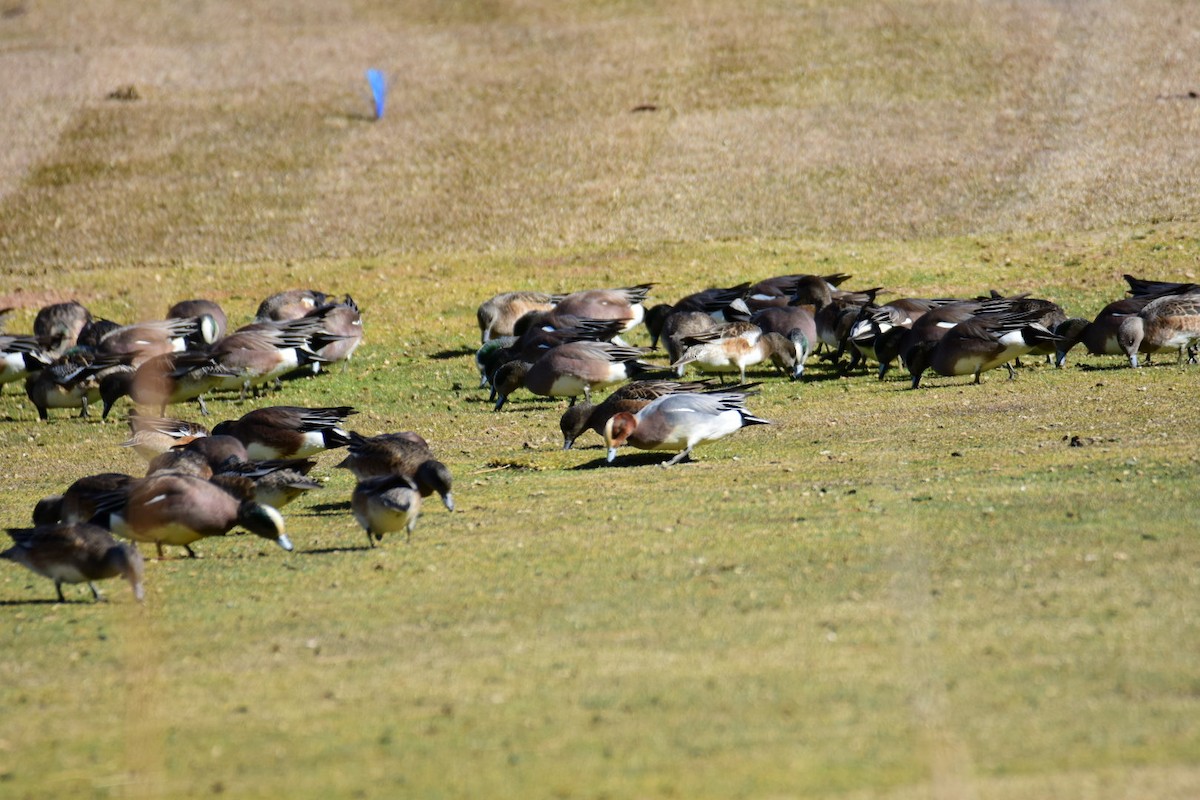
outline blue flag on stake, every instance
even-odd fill
[[[374,102],[375,118],[379,120],[383,116],[385,107],[386,97],[388,87],[385,75],[379,69],[367,69],[365,75],[371,89]]]

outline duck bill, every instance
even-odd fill
[[[447,492],[442,498],[443,503],[447,510],[453,512],[455,509],[454,501],[453,497],[451,493]]]
[[[614,446],[608,448],[607,453],[606,460],[609,464],[613,462],[617,454],[617,448]]]
[[[280,534],[276,541],[278,545],[286,551],[292,552],[293,548],[293,544],[287,536],[286,534]]]
[[[134,596],[137,602],[144,602],[145,591],[142,582],[134,580],[136,581],[131,581],[131,584]]]

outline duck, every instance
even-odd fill
[[[59,602],[66,602],[62,589],[63,584],[87,583],[96,602],[102,599],[94,581],[123,576],[129,583],[136,601],[144,601],[144,561],[135,546],[116,540],[110,532],[99,526],[83,522],[40,525],[33,528],[10,528],[6,530],[15,545],[0,553],[0,558],[17,563],[40,575],[53,580]]]
[[[72,482],[62,494],[44,498],[35,506],[33,517],[35,525],[49,524],[61,522],[89,522],[102,510],[104,500],[121,491],[136,479],[131,475],[115,472],[107,472],[80,477]]]
[[[249,479],[224,476],[220,481],[167,472],[153,474],[133,481],[123,489],[101,500],[102,512],[95,518],[116,534],[134,541],[155,544],[160,558],[163,554],[163,545],[182,546],[190,558],[197,557],[190,545],[204,538],[225,535],[237,525],[290,551],[294,548],[285,531],[284,520],[280,512],[273,507],[252,500],[253,486]]]
[[[424,498],[436,492],[448,510],[453,512],[452,476],[448,467],[434,457],[432,450],[426,440],[418,434],[410,431],[381,434],[369,437],[352,430],[349,434],[348,455],[335,467],[349,470],[359,481],[391,475],[401,475],[412,480]]]
[[[321,484],[307,476],[317,463],[310,459],[283,459],[266,461],[228,461],[215,469],[214,476],[219,479],[223,476],[235,476],[249,479],[252,484],[251,498],[256,502],[277,509],[281,509],[306,493],[321,488]]]
[[[1139,352],[1152,353],[1177,351],[1182,363],[1185,351],[1200,339],[1200,287],[1181,294],[1168,294],[1157,297],[1145,305],[1136,315],[1122,318],[1118,330],[1118,341],[1131,366],[1137,369]]]
[[[1062,338],[1056,349],[1055,365],[1061,369],[1065,364],[1068,352],[1081,343],[1090,355],[1126,356],[1119,339],[1119,333],[1122,321],[1128,317],[1137,315],[1156,296],[1152,295],[1140,295],[1111,302],[1099,311],[1094,319],[1072,318],[1064,320],[1055,330]]]
[[[172,305],[165,315],[165,319],[196,319],[198,329],[186,339],[188,349],[202,349],[211,345],[226,335],[228,320],[226,313],[219,304],[212,300],[198,298],[180,301]]]
[[[209,432],[205,426],[196,423],[173,418],[143,415],[134,412],[127,417],[131,436],[118,445],[132,450],[147,461],[179,445],[186,444],[196,438],[208,436]]]
[[[876,346],[882,336],[886,339],[890,331],[897,328],[910,329],[920,318],[933,309],[947,304],[953,301],[913,298],[901,298],[882,305],[869,304],[861,307],[859,315],[849,331],[849,341],[863,357],[879,361],[880,356]],[[895,356],[889,353],[889,360]],[[881,368],[881,373],[887,370]]]
[[[605,423],[604,434],[608,462],[612,463],[620,446],[628,444],[643,450],[679,451],[662,465],[668,467],[689,459],[695,446],[718,440],[750,425],[769,424],[769,421],[753,415],[744,406],[746,394],[737,392],[670,394],[653,401],[636,413],[618,412]]]
[[[274,294],[263,300],[256,311],[255,318],[257,322],[281,322],[302,318],[314,309],[328,303],[329,295],[320,291],[309,289],[292,289]]]
[[[305,316],[321,319],[322,327],[316,343],[311,345],[312,351],[318,358],[315,362],[315,369],[326,363],[341,363],[345,366],[352,358],[354,353],[363,340],[363,323],[360,309],[351,296],[347,294],[341,301],[327,304],[312,310]]]
[[[673,304],[658,304],[645,311],[644,323],[651,336],[651,347],[656,349],[668,319],[675,314],[688,312],[701,313],[710,316],[715,323],[727,322],[724,311],[735,301],[743,297],[750,285],[747,281],[734,286],[726,287],[713,287],[686,296]]]
[[[930,341],[911,348],[907,356],[907,364],[912,376],[911,388],[918,388],[923,373],[930,367],[945,377],[974,374],[974,384],[981,384],[981,373],[1003,365],[1007,368],[1010,380],[1015,378],[1015,372],[1009,362],[1043,344],[1056,342],[1059,337],[1039,323],[1031,321],[1042,313],[1036,310],[1032,312],[987,314],[977,315],[956,325],[937,341]]]
[[[694,362],[702,371],[719,373],[738,372],[739,382],[745,383],[745,368],[770,360],[775,366],[793,379],[799,378],[803,371],[803,361],[794,342],[779,333],[765,333],[753,323],[729,323],[712,332],[683,340],[688,345],[683,355],[670,365],[677,369]]]
[[[0,392],[7,383],[26,380],[33,374],[43,369],[52,362],[53,358],[43,351],[36,336],[2,335],[0,339]]]
[[[500,368],[494,380],[497,397],[495,410],[499,411],[513,391],[522,386],[535,394],[551,397],[570,397],[572,402],[581,394],[589,401],[593,389],[619,383],[648,370],[652,366],[639,360],[648,350],[644,348],[625,347],[603,342],[582,341],[566,343],[550,349],[534,362],[512,361]]]
[[[579,435],[590,428],[603,438],[605,425],[612,416],[621,411],[636,413],[653,401],[670,394],[693,392],[720,391],[736,391],[751,388],[759,384],[749,384],[737,387],[721,387],[707,380],[686,382],[658,379],[634,381],[617,388],[599,404],[581,402],[567,409],[560,419],[560,429],[563,434],[563,450],[571,449]]]
[[[515,323],[530,312],[543,312],[551,310],[565,296],[533,291],[514,291],[496,295],[483,302],[477,309],[477,320],[481,335],[481,344],[489,342],[495,338],[513,335]]]
[[[620,332],[627,332],[643,322],[645,314],[644,303],[654,285],[652,282],[629,287],[610,289],[597,289],[574,292],[563,297],[550,312],[544,312],[552,318],[568,315],[584,318],[603,320],[618,320],[622,323]]]
[[[330,333],[326,330],[324,316],[334,310],[335,306],[323,306],[313,311],[313,315],[280,322],[256,322],[241,328],[217,342],[206,351],[212,363],[233,376],[216,380],[213,388],[240,391],[243,401],[251,388],[275,381],[276,389],[281,388],[280,377],[308,366],[315,371],[318,365],[327,360],[316,351],[330,343],[346,340],[345,336]]]
[[[838,286],[853,277],[842,272],[828,275],[794,274],[776,276],[759,281],[748,288],[743,298],[750,309],[756,311],[772,307],[780,307],[795,303],[797,297],[804,295],[810,296],[831,297],[839,291]]]
[[[235,420],[226,420],[212,427],[211,435],[231,435],[245,444],[249,460],[263,460],[306,457],[326,450],[346,446],[350,440],[346,431],[340,426],[346,418],[359,412],[349,406],[310,408],[291,406],[271,406],[252,411]]]
[[[802,377],[806,363],[817,341],[816,325],[814,316],[810,309],[802,306],[785,306],[766,306],[750,315],[749,322],[760,328],[765,334],[776,333],[785,337],[794,345],[796,352],[795,372],[793,379]]]
[[[43,351],[52,357],[59,357],[77,344],[79,336],[83,329],[94,320],[90,311],[76,300],[46,306],[39,309],[33,324],[33,332]]]
[[[406,541],[411,541],[411,536],[419,517],[421,506],[421,495],[413,481],[406,476],[395,474],[390,474],[358,480],[352,493],[351,506],[353,517],[366,532],[371,547],[375,547],[385,533],[406,530]]]
[[[126,364],[135,367],[155,356],[187,350],[187,338],[200,330],[196,318],[171,318],[164,320],[138,323],[114,328],[101,334],[95,347],[97,353],[114,356]]]
[[[531,325],[523,324],[518,337],[510,341],[508,337],[493,340],[483,345],[477,353],[477,363],[481,368],[481,386],[494,384],[495,373],[504,365],[512,361],[534,362],[549,350],[562,344],[581,341],[607,342],[619,334],[622,323],[618,320],[597,320],[574,317],[562,317],[551,321],[552,324]],[[507,342],[499,347],[496,342]],[[494,402],[494,394],[490,399]]]
[[[690,311],[685,310],[674,312],[668,316],[662,326],[660,340],[665,346],[669,360],[674,363],[680,359],[687,347],[685,340],[704,335],[719,328],[720,324],[711,314],[701,311]],[[682,376],[684,367],[680,366],[677,370],[677,375]]]
[[[49,420],[48,409],[79,408],[81,418],[90,416],[89,406],[101,399],[98,373],[108,365],[98,360],[94,354],[82,348],[74,348],[37,372],[29,374],[25,381],[26,394],[34,406],[41,421]]]

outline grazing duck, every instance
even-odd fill
[[[631,348],[600,342],[583,341],[568,343],[552,348],[534,362],[514,361],[503,366],[496,374],[494,385],[497,393],[496,410],[500,410],[513,391],[522,386],[535,394],[552,397],[570,397],[573,402],[581,393],[587,401],[593,389],[619,383],[653,367],[638,360],[649,350],[645,348]]]
[[[216,343],[206,351],[212,362],[235,377],[216,380],[214,388],[240,391],[243,400],[251,388],[275,381],[277,389],[281,387],[280,377],[307,366],[318,364],[326,360],[315,351],[330,343],[343,340],[344,336],[331,334],[326,330],[323,315],[333,311],[334,306],[323,306],[313,311],[314,315],[281,322],[259,322],[244,326]]]
[[[342,301],[321,306],[308,313],[306,317],[319,318],[322,322],[322,330],[312,351],[320,359],[316,361],[316,367],[323,363],[348,363],[363,339],[363,323],[360,309],[350,296],[346,295]]]
[[[579,403],[567,409],[559,420],[564,439],[563,450],[571,449],[579,435],[590,428],[603,438],[605,423],[618,412],[636,413],[653,401],[670,394],[694,392],[731,391],[743,391],[758,385],[753,384],[731,387],[720,387],[708,381],[681,382],[666,380],[643,380],[631,382],[616,389],[598,405],[587,402]]]
[[[38,311],[33,324],[33,332],[43,350],[52,357],[58,357],[76,345],[80,334],[85,327],[92,322],[92,316],[87,308],[77,302],[72,301],[43,307]]]
[[[249,479],[253,484],[252,498],[255,502],[278,509],[283,508],[307,492],[321,488],[321,484],[307,477],[308,473],[314,468],[316,462],[310,459],[283,459],[285,460],[228,462],[217,468],[215,475],[219,479],[223,476],[235,476]]]
[[[477,361],[481,363],[484,379],[480,386],[493,384],[496,373],[503,365],[513,361],[534,362],[552,348],[566,343],[584,341],[606,342],[614,338],[621,331],[621,322],[617,320],[595,320],[572,317],[562,317],[550,322],[565,327],[553,327],[549,325],[526,325],[515,340],[504,346],[494,346],[496,342],[507,342],[509,337],[495,340],[484,345],[477,356]],[[495,400],[494,393],[490,400]]]
[[[352,430],[349,434],[348,455],[336,467],[348,469],[359,481],[391,475],[402,475],[412,480],[424,498],[436,492],[448,510],[453,511],[452,476],[447,466],[435,458],[425,438],[413,432],[399,432],[366,437]]]
[[[686,340],[701,336],[718,329],[719,324],[710,314],[700,311],[685,311],[672,312],[666,319],[661,328],[661,340],[664,344],[669,358],[672,364],[680,359],[687,347]],[[677,375],[682,375],[685,367],[681,366],[677,368]]]
[[[136,480],[112,497],[104,498],[101,504],[105,511],[96,519],[115,533],[135,541],[155,544],[161,559],[163,544],[183,547],[191,559],[197,557],[190,545],[202,538],[225,535],[235,527],[239,526],[290,551],[293,546],[284,531],[284,519],[276,509],[252,500],[253,485],[248,479],[225,477],[219,482],[176,473],[158,473]]]
[[[40,509],[35,509],[34,524],[42,524],[46,522],[89,522],[102,510],[102,499],[122,490],[136,479],[132,476],[122,473],[109,472],[85,476],[74,481],[61,495],[57,496],[57,503],[51,504],[52,498],[46,498],[39,503]]]
[[[351,507],[353,515],[361,527],[366,531],[370,545],[374,547],[385,533],[406,530],[406,541],[411,541],[411,535],[419,517],[421,506],[421,496],[415,484],[406,476],[393,474],[369,478],[358,481],[352,494]]]
[[[1030,321],[1040,315],[1040,311],[1023,313],[989,314],[978,315],[956,325],[939,340],[923,343],[911,349],[907,356],[907,362],[912,378],[912,389],[918,389],[922,374],[930,367],[940,374],[948,377],[974,374],[974,384],[979,384],[981,373],[1003,365],[1008,369],[1010,380],[1016,377],[1010,361],[1042,344],[1056,342],[1059,337],[1039,323]]]
[[[129,582],[137,602],[144,599],[143,577],[144,567],[142,556],[133,545],[117,541],[110,532],[99,526],[80,522],[38,526],[34,528],[10,528],[7,532],[14,542],[14,546],[0,553],[0,557],[22,565],[36,573],[53,580],[59,602],[66,602],[61,588],[63,583],[87,583],[96,601],[102,599],[93,581],[121,576]]]
[[[238,419],[218,423],[211,431],[212,435],[229,435],[241,441],[246,447],[249,459],[262,460],[306,457],[325,450],[344,446],[350,442],[347,432],[339,426],[347,417],[358,412],[351,407],[308,408],[291,406],[272,406],[249,412]]]
[[[621,322],[621,332],[627,332],[643,321],[645,314],[644,302],[654,284],[647,283],[625,288],[588,290],[568,294],[547,314],[552,318],[566,315],[597,320],[617,320]]]
[[[749,287],[749,283],[742,283],[735,286],[721,288],[717,287],[711,288],[686,296],[674,304],[659,304],[645,311],[644,322],[651,335],[651,347],[656,348],[661,335],[669,318],[677,313],[696,312],[710,316],[716,324],[727,321],[724,312],[733,302],[743,297]]]
[[[218,303],[204,299],[191,299],[178,302],[169,308],[166,315],[166,319],[196,319],[198,330],[186,338],[188,349],[202,349],[211,345],[226,335],[228,324],[227,315]]]
[[[1069,351],[1079,344],[1083,345],[1089,354],[1098,355],[1124,356],[1125,352],[1119,340],[1119,333],[1122,321],[1128,317],[1137,315],[1155,296],[1150,294],[1121,299],[1108,304],[1091,320],[1076,318],[1064,320],[1055,330],[1062,338],[1057,347],[1055,364],[1060,368],[1064,365]]]
[[[118,446],[131,448],[140,456],[148,461],[176,446],[186,444],[196,438],[208,436],[207,428],[199,424],[173,418],[142,415],[135,412],[128,417],[131,437]]]
[[[174,318],[160,321],[146,322],[118,327],[105,332],[100,336],[95,348],[97,353],[113,356],[134,367],[154,357],[187,349],[186,339],[200,330],[195,318]]]
[[[710,334],[702,334],[683,341],[688,345],[682,356],[670,366],[678,368],[694,362],[702,371],[720,373],[739,372],[739,382],[745,383],[745,369],[768,360],[794,380],[803,373],[803,363],[795,343],[779,333],[763,333],[761,329],[750,323],[728,323]]]
[[[158,415],[164,415],[168,405],[196,400],[201,413],[206,416],[210,413],[203,397],[222,383],[238,379],[240,374],[218,363],[206,352],[173,352],[154,357],[144,362],[135,371],[113,371],[99,381],[99,392],[103,405],[102,419],[106,419],[114,406],[123,397],[129,396],[135,404],[157,409]]]
[[[758,310],[751,316],[749,321],[760,328],[765,333],[777,333],[791,341],[796,350],[796,377],[801,377],[806,362],[818,340],[815,319],[811,310],[802,306],[771,306]]]
[[[49,408],[80,408],[80,417],[89,417],[89,405],[101,399],[98,374],[106,365],[89,352],[78,348],[70,351],[41,370],[30,374],[25,381],[25,391],[37,411],[40,420],[47,421]]]
[[[481,334],[481,343],[486,343],[495,338],[513,335],[516,322],[530,312],[542,312],[551,310],[564,296],[528,291],[517,291],[496,295],[480,305],[477,311],[477,319]]]
[[[259,322],[275,321],[280,322],[302,318],[314,309],[330,302],[326,293],[309,289],[293,289],[271,295],[260,303],[255,315],[255,320]]]
[[[183,445],[177,449],[200,453],[215,473],[229,463],[243,463],[250,460],[249,453],[245,444],[238,438],[224,434],[215,435],[211,434],[204,437],[199,437]]]
[[[1125,317],[1120,323],[1118,331],[1118,341],[1131,366],[1138,367],[1138,352],[1152,353],[1177,351],[1181,363],[1186,349],[1200,339],[1200,288],[1181,294],[1172,294],[1160,296],[1150,301],[1134,316]]]
[[[43,352],[37,338],[30,336],[6,336],[0,336],[0,392],[5,384],[27,379],[33,374],[48,366],[53,360],[50,356]]]
[[[725,437],[746,426],[770,423],[751,414],[744,407],[745,393],[716,393],[671,394],[655,400],[635,414],[619,412],[609,419],[604,428],[604,436],[610,464],[615,458],[617,448],[626,444],[645,450],[680,451],[662,466],[670,466],[689,459],[694,447]]]
[[[842,273],[821,276],[808,274],[794,274],[777,276],[759,281],[748,288],[744,297],[747,306],[753,311],[796,304],[796,299],[800,297],[802,303],[811,302],[803,297],[830,297],[840,291],[837,287],[852,276]]]

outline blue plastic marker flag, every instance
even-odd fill
[[[386,76],[380,70],[374,69],[368,69],[365,74],[373,95],[375,114],[376,119],[381,119],[384,113],[387,90],[388,89]]]

